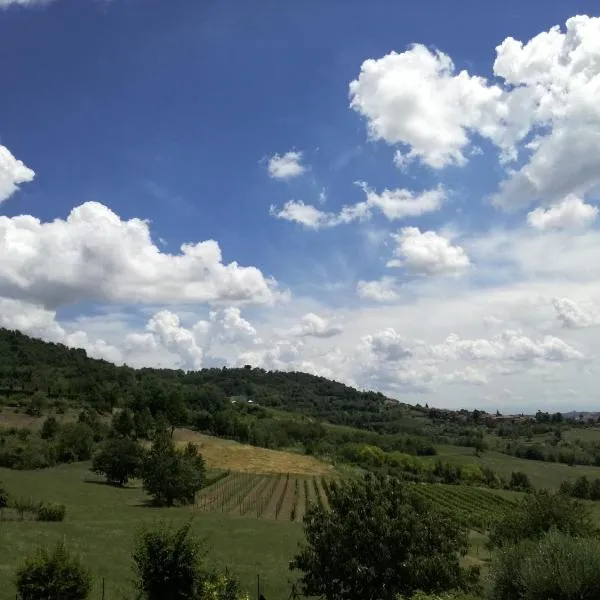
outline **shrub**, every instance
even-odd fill
[[[66,515],[66,507],[62,504],[50,503],[48,504],[41,504],[37,509],[37,514],[36,516],[38,521],[55,522],[63,521]]]
[[[57,420],[54,416],[48,416],[44,421],[40,431],[40,437],[45,440],[54,438],[60,430],[60,425]]]
[[[568,534],[584,537],[596,535],[598,530],[592,519],[588,509],[585,505],[560,493],[552,494],[546,491],[539,491],[528,495],[514,508],[491,526],[489,534],[489,542],[492,547],[500,547],[516,544],[525,539],[537,539],[552,528]]]
[[[91,589],[91,577],[88,571],[76,557],[71,556],[63,544],[59,543],[51,554],[44,548],[39,550],[36,556],[28,559],[22,567],[18,570],[16,579],[17,597],[21,600],[83,600],[89,597]]]
[[[492,566],[492,578],[491,595],[493,600],[572,600],[597,600],[600,596],[600,540],[588,538],[577,538],[552,530],[536,541],[528,540],[517,545],[502,549],[496,556]]]

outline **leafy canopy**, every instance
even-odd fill
[[[476,579],[477,573],[464,570],[459,564],[459,557],[466,554],[468,547],[467,533],[453,520],[416,495],[410,487],[393,478],[366,476],[363,480],[346,482],[332,487],[329,511],[313,504],[309,509],[304,521],[306,540],[299,553],[291,563],[291,568],[302,571],[301,584],[306,595],[322,596],[328,600],[393,600],[399,594],[410,596],[416,591],[437,592],[464,587]]]

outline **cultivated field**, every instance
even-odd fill
[[[244,473],[231,473],[204,489],[197,498],[197,508],[203,512],[218,512],[239,516],[301,522],[310,501],[324,507],[328,507],[328,490],[334,480],[327,477],[300,477],[289,474],[271,475],[260,475]]]

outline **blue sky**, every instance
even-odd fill
[[[600,161],[600,116],[593,102],[600,77],[599,12],[592,2],[498,2],[472,3],[422,2],[264,2],[173,0],[0,0],[0,148],[11,154],[0,167],[0,228],[2,324],[87,349],[91,354],[134,365],[157,364],[187,368],[248,362],[269,368],[309,370],[413,402],[510,410],[593,404],[599,292],[593,270]],[[182,243],[217,242],[223,258],[191,259],[179,272]],[[292,176],[277,175],[277,159],[292,164]],[[38,218],[40,226],[32,233],[19,216]],[[36,175],[15,176],[18,159]],[[84,205],[89,208],[65,222],[70,212]]]

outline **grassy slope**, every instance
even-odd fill
[[[182,444],[192,441],[198,445],[200,452],[206,461],[208,468],[228,469],[238,471],[267,474],[274,473],[287,473],[299,475],[320,475],[332,473],[333,467],[312,457],[292,452],[278,451],[237,443],[237,442],[200,434],[188,429],[180,429],[175,432],[175,440]]]
[[[119,489],[96,483],[85,482],[91,478],[86,464],[76,464],[35,472],[19,472],[0,469],[0,476],[7,488],[16,494],[41,500],[61,502],[67,504],[67,518],[64,523],[2,522],[0,526],[0,600],[12,600],[15,594],[12,582],[16,566],[41,543],[53,543],[64,538],[69,546],[81,554],[83,561],[93,570],[98,591],[102,577],[106,578],[106,598],[119,598],[131,590],[131,553],[136,532],[144,525],[152,525],[162,520],[175,524],[183,522],[194,514],[193,528],[198,535],[208,538],[211,563],[221,568],[227,567],[239,577],[244,587],[250,590],[256,590],[256,575],[260,573],[266,598],[285,598],[289,593],[289,579],[288,562],[293,555],[302,536],[301,525],[293,522],[239,517],[219,513],[207,514],[187,508],[157,509],[144,506],[145,495],[140,488]],[[93,593],[92,598],[101,596]]]

